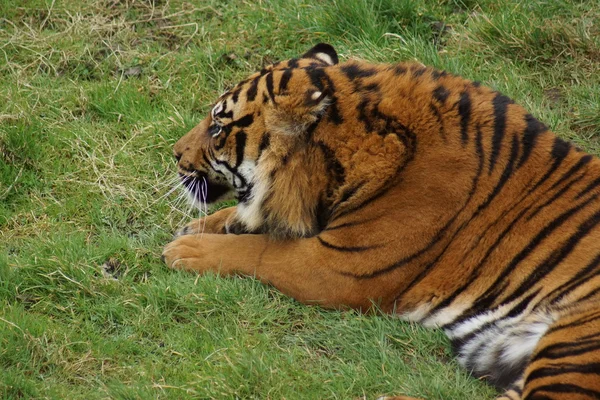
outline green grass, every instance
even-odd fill
[[[302,305],[251,279],[223,279],[168,271],[160,261],[160,252],[174,230],[194,215],[177,193],[168,194],[176,174],[170,150],[177,139],[202,119],[212,101],[224,90],[266,63],[298,55],[320,40],[334,44],[343,59],[355,57],[378,61],[416,60],[475,79],[502,91],[524,105],[559,134],[595,154],[600,154],[600,1],[384,0],[291,1],[77,0],[5,0],[0,3],[0,341],[0,398],[136,399],[141,398],[371,399],[382,394],[404,393],[434,399],[492,399],[494,390],[471,377],[454,362],[444,335],[384,316],[366,316],[351,312],[332,312]],[[118,280],[102,273],[107,260]]]

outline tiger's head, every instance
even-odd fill
[[[299,58],[276,63],[251,76],[220,97],[213,107],[208,117],[177,142],[174,149],[183,183],[194,201],[208,203],[237,197],[238,205],[229,232],[264,232],[276,237],[303,237],[315,235],[335,219],[355,209],[386,187],[411,157],[415,146],[415,137],[408,124],[419,117],[405,113],[418,113],[426,106],[416,104],[408,94],[398,96],[398,90],[411,91],[413,79],[405,66],[374,65],[356,61],[339,64],[335,50],[329,44],[319,44]],[[416,65],[415,74],[423,68]]]
[[[264,221],[258,209],[273,182],[264,174],[270,174],[281,165],[286,164],[289,158],[306,143],[307,137],[314,128],[330,103],[329,89],[319,77],[319,71],[339,63],[336,51],[329,44],[318,44],[299,58],[276,63],[265,68],[249,77],[219,97],[208,116],[175,144],[174,151],[182,183],[195,202],[208,203],[235,198],[239,201],[238,213],[247,230],[257,230]],[[311,73],[297,73],[303,70]]]

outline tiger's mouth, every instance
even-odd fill
[[[182,184],[191,197],[192,201],[194,202],[210,204],[220,200],[225,200],[229,197],[231,197],[232,189],[228,184],[217,182],[210,180],[207,174],[198,172],[192,175],[184,174],[180,172],[179,175],[182,181]]]

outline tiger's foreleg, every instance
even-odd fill
[[[226,233],[226,229],[227,223],[231,221],[236,213],[236,206],[222,209],[212,214],[202,218],[195,219],[179,230],[175,233],[175,237],[186,235],[190,235],[207,233],[220,234]]]
[[[326,307],[351,307],[365,310],[371,307],[373,301],[389,301],[393,294],[389,287],[378,279],[357,279],[352,275],[365,266],[364,258],[348,256],[320,244],[317,238],[312,238],[278,241],[261,234],[224,235],[220,234],[183,235],[166,246],[163,253],[167,265],[172,268],[189,270],[201,273],[212,272],[224,275],[241,274],[255,277],[276,287],[284,293],[304,303],[316,303]]]

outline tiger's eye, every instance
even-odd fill
[[[221,131],[221,127],[219,125],[213,124],[208,129],[208,134],[213,137],[217,136]]]

